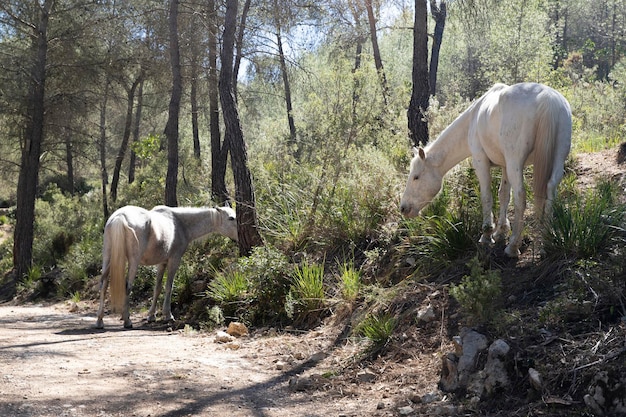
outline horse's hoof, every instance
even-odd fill
[[[510,258],[519,258],[520,254],[521,254],[519,250],[520,249],[509,247],[511,246],[507,246],[504,251],[506,255]]]
[[[132,329],[133,327],[133,326],[132,322],[125,322],[124,324],[124,328],[128,329]]]
[[[97,329],[102,329],[104,328],[104,324],[102,319],[97,319],[97,321],[95,327]]]
[[[156,315],[152,314],[153,315],[148,315],[147,320],[148,323],[152,323],[156,321]]]
[[[491,237],[487,237],[483,235],[480,239],[479,242],[480,244],[485,245],[491,245],[495,243],[495,242]]]

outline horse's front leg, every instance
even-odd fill
[[[481,200],[483,220],[482,233],[479,243],[484,244],[491,244],[495,242],[492,237],[495,225],[492,211],[493,205],[493,198],[491,192],[491,182],[490,163],[486,155],[482,156],[474,156],[472,162],[479,181]]]
[[[513,190],[514,204],[514,216],[512,228],[512,234],[509,243],[505,249],[505,254],[510,257],[516,258],[519,257],[520,253],[519,249],[521,245],[524,213],[526,206],[526,193],[523,180],[523,167],[515,168],[508,168],[508,176]]]
[[[147,321],[152,322],[156,321],[156,314],[157,302],[161,292],[162,286],[162,281],[165,270],[166,264],[159,264],[157,268],[157,272],[153,294],[153,297],[150,309],[148,313]]]
[[[177,270],[180,264],[181,258],[174,256],[169,259],[168,266],[168,274],[166,284],[164,301],[163,302],[163,319],[166,321],[173,321],[174,317],[171,312],[171,298],[173,286],[174,278]]]
[[[109,268],[108,264],[103,268],[102,275],[100,281],[100,303],[97,315],[96,328],[99,329],[103,329],[104,327],[103,321],[105,302],[106,293],[109,282]]]
[[[502,168],[502,177],[498,192],[498,196],[500,205],[499,210],[499,214],[496,229],[494,236],[495,241],[505,240],[510,230],[510,223],[507,215],[508,207],[510,202],[511,186],[506,173],[506,169]]]

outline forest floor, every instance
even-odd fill
[[[25,304],[12,301],[0,305],[0,416],[283,416],[379,416],[488,415],[492,416],[551,415],[581,415],[580,399],[542,395],[519,402],[525,396],[497,398],[479,411],[438,389],[443,355],[454,350],[451,340],[458,328],[443,293],[435,284],[412,284],[404,289],[394,302],[419,307],[429,303],[437,313],[437,320],[416,327],[414,316],[400,323],[392,346],[377,358],[364,360],[364,342],[346,337],[352,311],[337,311],[317,328],[302,332],[291,329],[252,329],[251,334],[227,343],[217,342],[215,333],[198,332],[180,322],[172,328],[164,323],[149,324],[138,314],[133,315],[134,328],[126,331],[116,315],[105,315],[105,330],[95,329],[96,300]],[[553,335],[550,342],[536,346],[546,350],[562,342],[573,353],[572,343],[579,342],[582,351],[595,343],[595,351],[617,347],[626,334],[626,326],[617,324],[608,332],[588,333],[582,338],[565,333]],[[587,186],[595,176],[624,176],[624,169],[615,163],[615,149],[592,154],[578,155],[581,186]],[[527,259],[512,267],[503,283],[514,282],[506,294],[511,300],[523,298],[524,284],[533,285],[534,278],[525,276]]]

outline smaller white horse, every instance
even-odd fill
[[[572,125],[570,106],[566,99],[552,88],[537,83],[522,83],[511,86],[496,84],[466,110],[431,143],[424,149],[416,149],[406,186],[400,205],[401,213],[407,217],[417,216],[422,208],[432,201],[441,189],[444,175],[452,168],[470,155],[480,186],[483,220],[483,232],[479,241],[484,244],[505,238],[510,228],[507,212],[512,187],[514,196],[514,218],[511,237],[504,253],[511,257],[518,257],[522,238],[522,225],[526,202],[523,173],[525,165],[533,165],[535,211],[538,218],[549,216],[558,185],[564,174],[564,164],[570,150]],[[502,166],[502,178],[499,190],[500,209],[497,228],[494,224],[490,169],[492,165]]]
[[[96,328],[103,328],[105,297],[110,278],[111,288],[111,308],[113,312],[122,312],[122,317],[125,328],[133,328],[129,315],[129,294],[139,265],[158,265],[155,285],[151,307],[148,313],[148,322],[155,321],[156,304],[162,288],[162,279],[167,267],[166,291],[163,306],[163,319],[169,321],[174,319],[171,313],[171,296],[174,278],[182,257],[190,242],[214,232],[238,241],[237,223],[234,210],[228,207],[208,208],[193,208],[158,206],[149,211],[137,206],[125,206],[114,212],[107,221],[104,231],[102,276],[100,283],[100,304],[97,316]],[[128,273],[126,277],[125,271],[128,260]]]

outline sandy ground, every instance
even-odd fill
[[[245,337],[228,346],[215,342],[215,334],[199,333],[190,330],[172,331],[163,325],[150,327],[137,316],[132,317],[136,328],[125,331],[116,317],[105,316],[105,330],[95,330],[95,305],[73,314],[70,302],[52,305],[0,306],[0,416],[268,416],[327,416],[396,415],[383,389],[376,391],[376,384],[368,381],[367,386],[344,389],[293,389],[294,382],[317,367],[329,356],[333,337],[313,331],[304,336],[284,335]]]

